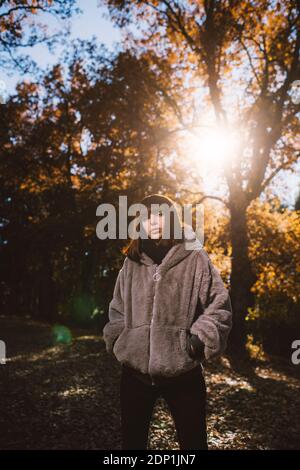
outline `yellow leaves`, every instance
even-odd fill
[[[58,108],[57,107],[53,113],[56,118],[60,118],[62,114],[62,113],[61,109]]]
[[[72,145],[73,143],[73,150],[77,153],[81,153],[81,144],[79,140],[73,140]]]
[[[41,181],[38,181],[30,177],[27,178],[26,182],[21,183],[19,187],[20,189],[21,190],[26,191],[29,193],[38,193],[42,192],[42,186]]]
[[[80,179],[78,175],[73,175],[71,176],[72,188],[76,189],[80,189],[81,185],[81,183]]]
[[[259,312],[257,308],[248,307],[248,313],[245,319],[246,321],[255,320],[259,318]]]
[[[263,268],[260,274],[260,278],[263,283],[264,287],[264,289],[268,289],[270,291],[275,288],[276,288],[276,280],[278,280],[280,276],[279,274],[276,276],[275,266],[271,265],[270,263],[266,263],[266,264]]]
[[[89,237],[93,236],[94,232],[95,232],[95,228],[93,224],[92,225],[88,225],[84,226],[83,230],[84,236],[85,238],[89,238]]]
[[[270,201],[264,203],[258,200],[253,202],[248,211],[248,222],[250,246],[249,247],[249,255],[258,279],[252,289],[253,293],[258,296],[283,294],[294,302],[300,299],[300,295],[298,287],[299,283],[300,263],[300,254],[299,250],[300,234],[299,214],[295,211],[287,208],[281,209],[279,200],[275,198]]]
[[[43,171],[42,169],[36,174],[29,175],[20,183],[19,188],[20,190],[25,191],[32,194],[39,194],[43,192],[48,190],[55,185],[63,184],[65,181],[65,176],[61,169],[57,168],[53,168],[50,174],[47,170]]]

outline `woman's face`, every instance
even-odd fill
[[[164,226],[165,216],[163,213],[164,212],[160,210],[156,212],[151,211],[151,213],[148,219],[144,220],[141,222],[144,230],[150,238],[155,239],[160,239],[162,236]]]

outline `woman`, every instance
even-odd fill
[[[146,238],[140,237],[131,241],[124,251],[126,257],[118,275],[109,307],[109,321],[102,330],[107,352],[113,354],[122,366],[120,390],[122,442],[122,449],[147,449],[149,428],[156,399],[161,396],[166,400],[176,427],[180,449],[207,449],[206,416],[206,387],[203,375],[203,363],[221,355],[225,350],[232,323],[232,308],[228,290],[192,228],[180,225],[177,211],[172,199],[158,194],[145,197],[141,202],[147,209],[146,217],[142,221],[140,231]],[[170,239],[164,237],[165,218],[162,211],[154,212],[152,204],[167,204],[170,208]],[[182,238],[175,238],[175,228],[178,223],[182,230]]]

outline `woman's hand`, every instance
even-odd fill
[[[188,353],[192,358],[197,359],[205,359],[204,350],[204,344],[197,335],[189,333],[187,337],[188,345]]]

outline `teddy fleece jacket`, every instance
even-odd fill
[[[171,247],[169,246],[160,246],[157,239],[152,239],[149,236],[145,239],[141,239],[141,250],[151,257],[153,261],[159,265],[162,261]],[[187,337],[188,341],[188,351],[191,356],[204,358],[204,343],[199,339],[198,335],[192,334]],[[140,373],[134,369],[132,369],[136,377],[141,377]],[[145,382],[150,383],[151,381],[149,376],[143,378]]]
[[[103,328],[103,336],[107,352],[114,355],[119,362],[151,377],[174,377],[195,368],[204,360],[208,361],[221,355],[226,349],[228,336],[232,326],[232,308],[229,293],[220,275],[192,228],[185,229],[183,241],[170,249],[159,266],[146,253],[142,252],[140,263],[133,261],[127,255],[118,274],[108,312],[109,320]],[[189,343],[188,339],[191,334],[197,335],[204,344],[204,358],[193,358],[188,354]]]

